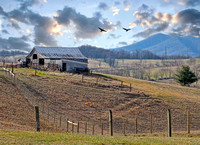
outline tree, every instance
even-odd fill
[[[196,75],[191,71],[189,66],[185,66],[183,65],[181,69],[179,69],[175,75],[175,78],[174,78],[176,82],[184,86],[186,85],[188,86],[192,83],[198,81],[198,79]]]

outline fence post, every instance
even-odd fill
[[[121,88],[123,85],[123,81],[121,81]]]
[[[103,122],[101,122],[101,135],[103,135]]]
[[[135,134],[137,134],[137,118],[135,118]]]
[[[113,111],[109,110],[109,122],[110,132],[110,136],[113,136],[113,123],[112,112]]]
[[[39,132],[40,132],[40,126],[39,113],[39,107],[37,106],[35,106],[35,110],[36,118],[36,131]]]
[[[132,84],[130,82],[130,93],[132,90]]]
[[[83,83],[84,76],[82,73],[82,81]]]
[[[191,112],[187,111],[187,133],[190,134],[190,113]]]
[[[85,134],[87,134],[87,122],[85,122]]]
[[[93,122],[92,133],[93,136],[94,134],[94,130],[95,126]]]
[[[172,133],[171,122],[171,113],[169,108],[167,112],[168,122],[168,137],[171,137]]]
[[[72,133],[74,133],[74,121],[72,121]]]
[[[13,61],[12,64],[12,74],[14,72],[13,65]]]
[[[78,120],[77,127],[77,133],[79,133],[79,122]]]
[[[124,118],[123,123],[123,133],[125,137],[126,134],[126,123]]]
[[[153,128],[152,130],[153,127],[152,118],[152,114],[150,114],[150,131],[151,135],[152,133]]]
[[[59,126],[61,129],[62,121],[62,116],[60,116],[60,122]]]
[[[68,120],[67,118],[67,132],[69,131],[68,128],[69,130],[69,125]]]

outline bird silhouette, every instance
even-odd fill
[[[98,27],[100,30],[100,32],[107,32],[107,31],[99,27]]]
[[[126,32],[132,29],[123,28]]]

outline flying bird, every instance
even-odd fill
[[[126,32],[132,29],[123,28]]]
[[[98,27],[100,30],[100,32],[107,32],[107,31],[99,27]]]

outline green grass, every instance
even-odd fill
[[[198,135],[191,137],[187,137],[187,135],[174,135],[176,136],[170,138],[165,136],[159,135],[158,137],[158,134],[149,136],[140,135],[136,136],[112,136],[114,137],[106,136],[101,136],[87,135],[77,134],[57,133],[48,133],[44,132],[42,133],[32,132],[12,131],[6,131],[0,130],[0,144],[4,145],[11,144],[152,144],[156,145],[156,144],[160,145],[165,144],[200,144],[200,136]]]

